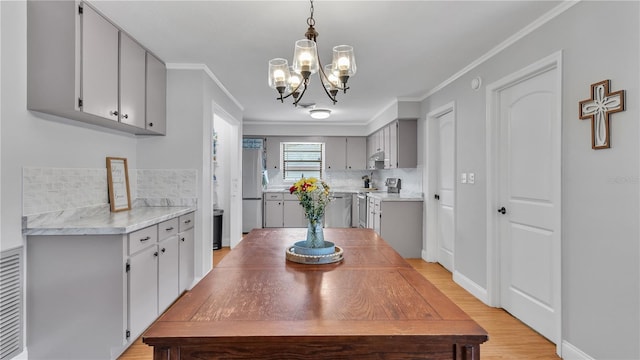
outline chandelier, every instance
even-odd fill
[[[346,94],[348,78],[356,73],[356,66],[353,47],[349,45],[341,45],[333,47],[333,62],[323,67],[320,61],[316,41],[318,34],[314,27],[315,23],[313,0],[310,0],[310,16],[307,20],[308,29],[304,39],[296,41],[292,66],[289,66],[288,61],[282,58],[276,58],[269,61],[269,86],[279,92],[278,100],[282,102],[289,97],[293,97],[293,104],[297,106],[307,89],[312,74],[318,73],[321,83],[326,94],[335,105],[336,101],[336,95],[340,89]]]

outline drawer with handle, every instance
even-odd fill
[[[283,193],[280,193],[268,192],[264,194],[264,199],[267,200],[283,200]]]
[[[179,218],[178,217],[162,222],[158,225],[158,240],[159,242],[172,236],[179,232]]]
[[[149,246],[149,245],[156,244],[158,239],[158,225],[154,225],[149,227],[138,230],[129,234],[129,255],[131,255]]]
[[[193,228],[194,224],[195,214],[196,213],[192,212],[191,213],[183,215],[179,217],[179,231],[182,232],[191,228]]]

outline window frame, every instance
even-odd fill
[[[316,144],[320,145],[321,149],[321,154],[319,174],[318,178],[321,179],[324,177],[325,173],[326,157],[325,158],[326,143],[322,141],[287,141],[283,142],[280,142],[280,166],[282,177],[284,183],[295,183],[298,179],[287,178],[287,171],[285,167],[285,149],[286,145],[297,144]],[[316,177],[313,175],[305,175],[305,177]]]

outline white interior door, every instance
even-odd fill
[[[454,268],[454,241],[455,219],[454,205],[455,201],[455,121],[454,111],[450,111],[437,118],[439,131],[438,135],[437,194],[437,247],[438,257],[437,261],[452,273]]]
[[[560,301],[560,189],[561,179],[560,168],[561,150],[560,146],[561,122],[559,111],[559,71],[557,66],[510,83],[497,92],[498,105],[497,109],[498,147],[498,206],[497,213],[500,268],[500,304],[506,310],[552,341],[558,343]]]

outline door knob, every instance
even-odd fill
[[[504,207],[500,207],[502,208],[498,209],[498,213],[505,214],[506,214],[506,208]]]
[[[434,197],[436,200],[439,200],[440,198],[439,194],[435,194]]]

